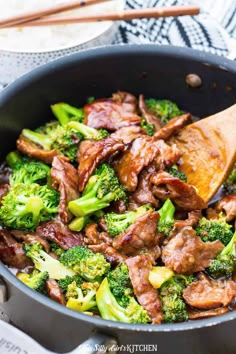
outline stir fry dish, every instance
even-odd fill
[[[176,104],[170,101],[144,97],[141,93],[138,98],[128,92],[116,92],[111,98],[97,99],[91,97],[81,109],[62,102],[51,106],[51,121],[36,129],[23,129],[16,143],[16,150],[9,153],[0,169],[0,260],[14,272],[18,279],[32,289],[73,310],[110,320],[128,323],[149,324],[174,323],[220,315],[234,310],[236,291],[236,231],[236,166],[222,187],[224,195],[214,204],[207,205],[193,185],[188,184],[187,176],[180,171],[182,152],[168,140],[185,125],[192,122],[191,113],[182,112]]]

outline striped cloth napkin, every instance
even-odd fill
[[[184,46],[213,53],[219,55],[227,56],[231,55],[236,57],[236,0],[126,0],[126,7],[131,9],[136,8],[161,6],[183,5],[190,4],[199,5],[201,9],[201,14],[197,16],[187,16],[175,18],[145,19],[138,19],[127,22],[122,22],[119,27],[119,31],[116,38],[115,43],[153,43],[175,45],[180,46]]]

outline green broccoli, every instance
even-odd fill
[[[17,273],[17,278],[23,282],[26,285],[36,291],[46,295],[46,281],[49,277],[49,273],[46,271],[40,272],[36,270],[34,270],[31,274],[23,273],[21,272]]]
[[[95,213],[97,211],[108,207],[110,203],[114,200],[122,200],[126,201],[126,195],[123,187],[116,176],[115,171],[107,164],[102,164],[96,169],[94,173],[89,179],[81,197],[79,199],[71,201],[68,205],[71,212],[77,217],[84,216]]]
[[[108,131],[104,129],[98,129],[92,128],[84,124],[78,122],[72,121],[67,124],[66,127],[70,129],[74,132],[77,132],[81,134],[84,138],[85,139],[97,140],[101,140],[105,138],[109,135]]]
[[[120,306],[110,289],[108,280],[106,277],[102,282],[96,294],[96,300],[98,308],[102,318],[108,320],[119,321],[127,323],[141,323],[143,324],[151,322],[146,310],[142,306],[138,304],[134,297],[131,298],[129,305],[125,308]]]
[[[68,290],[66,294],[66,298],[68,299],[66,306],[71,309],[81,312],[86,312],[95,308],[96,308],[96,293],[99,286],[99,283],[95,282],[96,283],[83,283],[79,286],[75,281],[68,286]]]
[[[84,281],[79,275],[76,275],[72,276],[67,276],[64,278],[58,280],[58,284],[62,291],[65,293],[68,291],[68,286],[74,282],[75,282],[77,286],[81,286],[80,285],[85,282]]]
[[[58,121],[54,120],[49,122],[48,122],[41,126],[35,129],[35,131],[39,133],[48,135],[49,134],[53,133],[60,125],[60,123]]]
[[[58,120],[62,126],[64,126],[70,121],[76,121],[83,122],[84,118],[84,112],[82,108],[77,108],[66,103],[61,102],[63,103],[58,103],[50,106],[53,113]]]
[[[57,150],[61,154],[66,156],[73,162],[76,158],[78,147],[79,141],[83,140],[83,136],[79,132],[75,131],[67,126],[63,127],[59,125],[55,129],[51,129],[47,134],[36,131],[34,131],[27,129],[22,129],[22,135],[33,142],[41,146],[44,150],[49,151],[53,149]]]
[[[186,305],[184,301],[182,296],[183,290],[186,287],[195,280],[193,276],[175,275],[165,282],[163,284],[159,290],[159,293],[162,305],[163,317],[163,323],[182,322],[188,320],[188,314],[186,309]]]
[[[178,166],[176,164],[166,169],[167,172],[173,176],[173,177],[178,178],[184,182],[187,183],[187,177],[185,173],[181,172],[178,170]]]
[[[34,160],[30,159],[27,161],[23,161],[19,163],[13,168],[12,173],[10,177],[10,185],[18,184],[19,183],[28,184],[35,183],[42,184],[46,184],[50,171],[50,167],[47,165],[41,162]]]
[[[235,233],[230,241],[216,258],[216,259],[212,260],[208,269],[208,273],[214,278],[223,277],[221,276],[229,277],[233,275],[231,274],[235,271],[236,267],[236,233]]]
[[[24,184],[20,183],[18,184],[14,184],[10,189],[7,195],[2,198],[2,205],[0,209],[0,220],[2,225],[15,229],[35,230],[39,223],[45,221],[52,219],[58,213],[59,195],[57,191],[50,189],[46,186],[41,186],[35,183],[29,184]]]
[[[107,277],[110,289],[115,298],[119,305],[123,307],[127,307],[129,305],[131,296],[133,296],[133,290],[130,279],[129,275],[129,271],[128,268],[125,263],[120,263],[117,267],[110,272],[108,272]]]
[[[90,216],[86,215],[88,216],[84,216],[78,217],[72,220],[70,224],[68,226],[70,230],[79,232],[80,231],[89,223],[91,222],[91,220]]]
[[[148,124],[143,116],[141,119],[141,127],[146,131],[147,135],[152,136],[153,136],[155,132],[155,128],[154,124]]]
[[[164,203],[163,205],[158,211],[160,218],[158,222],[158,228],[157,226],[158,232],[163,233],[167,237],[174,226],[175,218],[174,220],[175,208],[173,204],[170,199],[167,199]]]
[[[44,251],[41,244],[40,243],[36,243],[30,244],[25,243],[24,242],[23,247],[26,253],[26,256],[30,258],[33,261],[35,268],[41,272],[48,272],[50,278],[58,280],[61,279],[66,278],[64,277],[69,276],[71,277],[75,275],[74,271],[66,267],[57,260],[56,259],[52,257]]]
[[[16,167],[21,164],[22,164],[23,160],[22,155],[17,151],[11,151],[11,152],[7,154],[6,159],[5,159],[8,166],[12,169]]]
[[[201,218],[198,223],[196,227],[196,231],[197,235],[201,237],[204,242],[210,241],[211,242],[216,241],[214,240],[219,240],[226,246],[232,238],[233,235],[232,226],[226,222],[224,217],[220,215],[219,219],[211,219],[209,220],[204,217]]]
[[[145,214],[150,210],[152,210],[152,208],[148,205],[144,205],[139,207],[134,211],[129,211],[123,214],[118,214],[113,212],[104,214],[104,219],[106,224],[108,233],[112,236],[116,236],[127,229],[136,219]]]
[[[101,280],[101,277],[105,275],[110,269],[110,264],[106,260],[102,254],[98,253],[94,253],[85,246],[76,246],[69,249],[61,256],[59,260],[62,264],[71,269],[77,274],[78,274],[86,280],[89,281],[97,281]]]
[[[223,185],[224,191],[228,194],[236,194],[236,164],[235,164],[228,177],[225,181]]]
[[[65,252],[65,250],[59,246],[60,245],[55,242],[51,241],[50,244],[50,251],[59,257]]]
[[[34,131],[27,129],[22,129],[22,135],[33,142],[41,146],[44,150],[48,151],[54,149],[58,151],[61,154],[66,156],[73,162],[76,158],[78,147],[79,142],[84,139],[100,140],[104,138],[108,135],[107,131],[103,129],[98,130],[89,127],[81,123],[77,122],[70,122],[64,126],[58,125],[51,129],[46,133],[43,133],[38,131]]]
[[[158,100],[151,98],[146,100],[145,101],[147,108],[151,110],[155,115],[161,119],[162,123],[166,124],[171,119],[182,114],[182,113],[178,107],[175,103],[169,100]]]

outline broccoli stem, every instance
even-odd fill
[[[75,117],[82,120],[84,118],[83,113],[84,112],[80,109],[65,103],[58,103],[50,106],[53,113],[63,127],[64,126],[70,121],[70,116]]]
[[[9,153],[8,154],[6,157],[6,162],[9,167],[13,169],[14,168],[19,164],[22,163],[22,159],[20,155],[17,151],[13,151]]]
[[[94,139],[99,138],[99,131],[93,128],[89,127],[84,124],[74,121],[70,121],[67,126],[71,129],[72,129],[80,133],[87,139]]]
[[[105,208],[108,207],[113,194],[111,193],[110,193],[100,200],[98,198],[94,197],[88,199],[87,196],[84,199],[83,197],[73,201],[69,202],[68,207],[69,205],[69,209],[75,216],[79,217],[82,217],[93,213],[97,211]]]
[[[107,278],[105,278],[102,282],[96,294],[96,298],[97,306],[101,315],[102,318],[104,319],[116,321],[120,321],[128,323],[131,321],[125,313],[125,309],[120,306],[111,292]]]
[[[73,220],[69,225],[69,229],[73,231],[77,231],[77,232],[81,231],[90,220],[89,216],[80,216],[82,217],[78,217]]]
[[[236,232],[235,232],[229,243],[226,245],[219,255],[222,256],[228,255],[229,254],[233,254],[231,255],[236,256]]]
[[[47,135],[43,134],[27,129],[23,129],[22,131],[22,135],[33,142],[37,144],[42,146],[44,150],[48,150],[47,151],[51,150],[51,147],[52,141]]]

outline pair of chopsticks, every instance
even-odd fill
[[[26,13],[9,18],[0,20],[0,28],[19,27],[28,27],[39,26],[58,25],[73,24],[77,23],[103,21],[113,20],[111,21],[130,20],[140,18],[149,18],[174,17],[188,15],[195,15],[199,14],[200,10],[198,6],[191,5],[181,6],[175,6],[159,8],[147,8],[127,10],[113,12],[102,14],[93,14],[89,15],[83,14],[72,17],[62,17],[50,16],[60,13],[71,10],[76,8],[80,8],[100,3],[106,2],[111,0],[88,0],[80,1],[71,1],[64,4],[58,5],[45,9]]]

